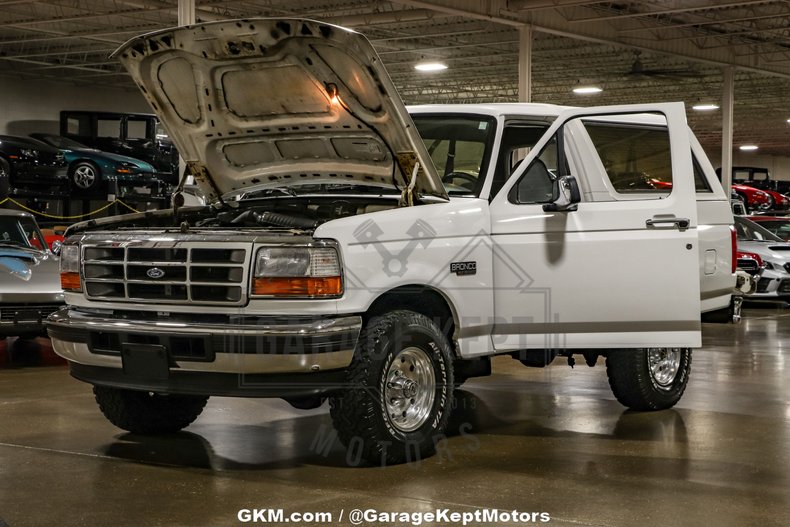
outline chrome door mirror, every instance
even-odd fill
[[[552,202],[544,205],[543,209],[548,212],[553,211],[568,212],[577,210],[577,205],[581,200],[581,195],[577,181],[574,176],[568,175],[556,178],[553,183],[552,196]]]
[[[59,256],[61,252],[62,248],[62,243],[60,240],[56,240],[52,242],[51,246],[51,250],[54,255]]]

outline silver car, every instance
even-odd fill
[[[46,334],[43,322],[48,315],[63,305],[64,299],[60,281],[58,258],[49,250],[32,214],[0,208],[0,338],[8,336],[30,337]]]
[[[751,254],[751,260],[759,260],[762,266],[757,284],[756,292],[748,296],[747,300],[767,299],[790,301],[790,244],[756,223],[739,216],[735,216],[735,225],[737,232],[737,244],[739,252]]]

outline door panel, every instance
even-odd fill
[[[656,346],[693,347],[700,346],[697,217],[692,166],[683,104],[675,103],[573,110],[560,116],[522,164],[522,171],[510,179],[491,204],[494,247],[495,315],[494,343],[497,350],[556,347],[591,348]],[[657,117],[634,115],[638,112],[654,112],[666,117],[660,120],[668,130],[672,180],[668,187],[662,177],[663,190],[620,194],[613,189],[611,200],[591,201],[589,192],[574,212],[544,212],[542,204],[516,204],[511,191],[548,144],[559,139],[565,158],[558,166],[572,167],[582,189],[613,187],[606,172],[619,162],[640,174],[642,167],[656,166],[639,159],[601,160],[588,134],[578,132],[582,117],[596,122],[656,125]],[[688,227],[682,230],[672,221],[679,219],[688,220]],[[576,132],[564,133],[566,122]]]

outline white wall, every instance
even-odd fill
[[[59,111],[64,110],[86,110],[153,113],[151,108],[138,91],[103,87],[93,88],[66,83],[27,79],[22,80],[9,77],[0,76],[0,134],[15,135],[26,135],[33,132],[59,133]]]

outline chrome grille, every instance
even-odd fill
[[[246,292],[249,246],[241,244],[222,244],[221,248],[206,242],[180,242],[164,247],[159,241],[125,246],[101,245],[83,245],[83,265],[84,289],[88,298],[106,300],[151,303],[186,303],[240,305],[246,301]]]

